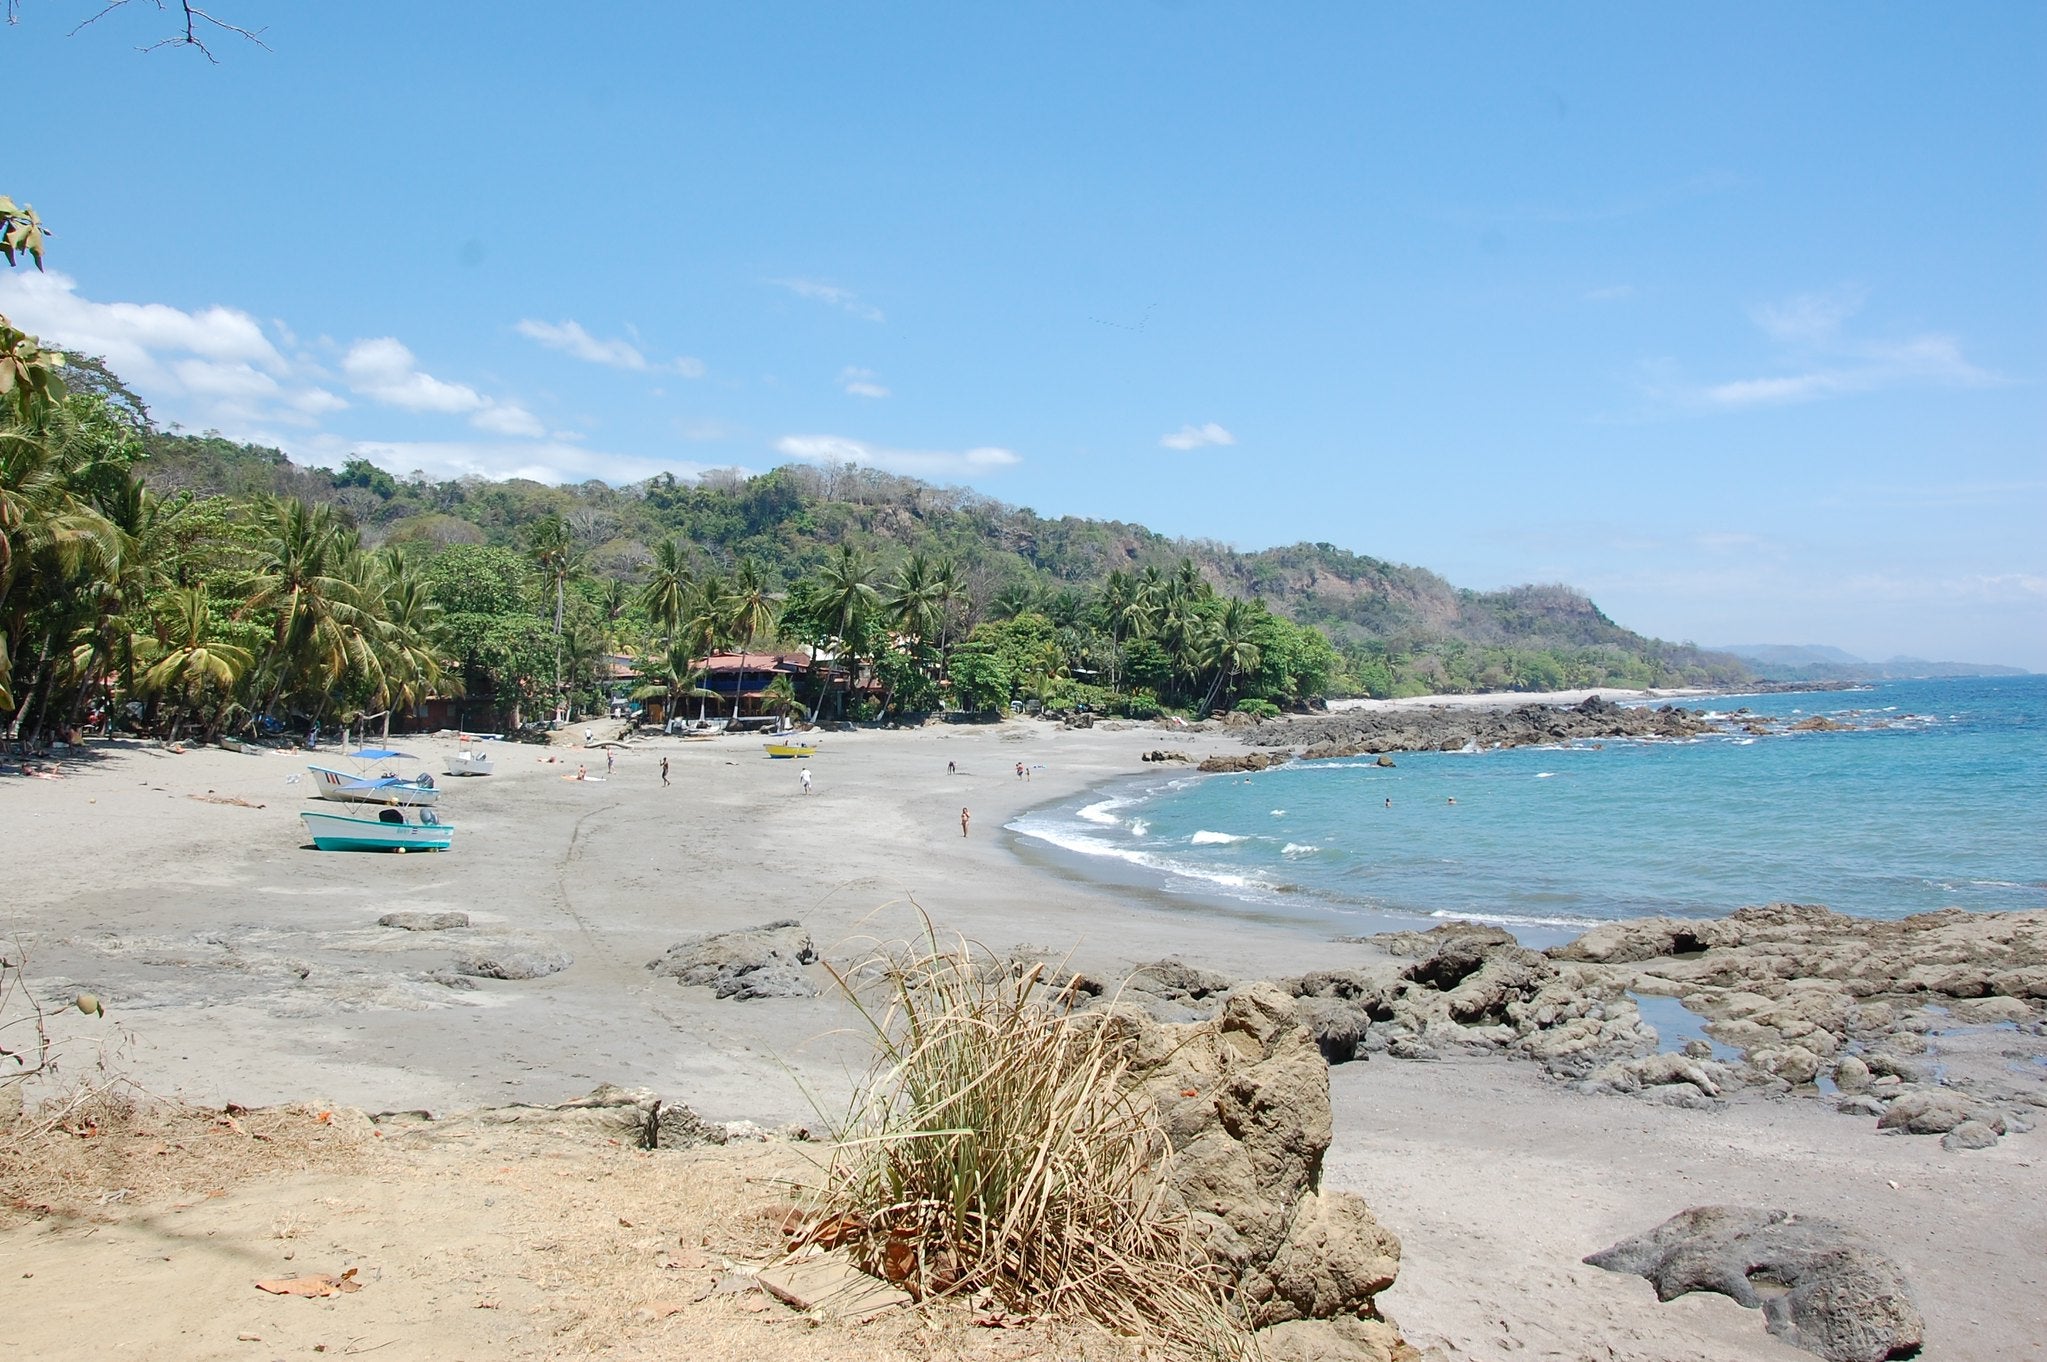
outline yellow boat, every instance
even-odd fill
[[[763,745],[770,758],[809,758],[814,756],[817,750],[815,745],[805,745],[790,743],[769,742]]]

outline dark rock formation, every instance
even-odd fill
[[[817,996],[819,988],[801,969],[819,959],[812,939],[797,920],[781,920],[758,927],[697,936],[675,944],[646,967],[658,976],[673,977],[686,986],[709,986],[720,999],[746,1000]]]
[[[1606,738],[1686,738],[1713,730],[1713,725],[1700,713],[1667,706],[1658,708],[1618,706],[1594,697],[1572,708],[1535,704],[1499,709],[1446,706],[1348,711],[1288,718],[1246,731],[1242,741],[1257,748],[1298,748],[1306,760],[1395,752],[1452,750],[1474,743],[1483,748],[1527,746]]]
[[[1254,752],[1211,756],[1204,759],[1196,769],[1205,773],[1244,773],[1261,771],[1290,761],[1293,754],[1284,752],[1274,753]]]
[[[1835,1362],[1875,1362],[1916,1356],[1923,1340],[1924,1325],[1899,1268],[1836,1224],[1775,1210],[1706,1205],[1685,1211],[1645,1234],[1621,1242],[1583,1260],[1602,1269],[1645,1276],[1664,1302],[1693,1291],[1714,1291],[1764,1313],[1768,1330],[1788,1343]]]

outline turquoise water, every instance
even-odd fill
[[[1856,731],[1714,736],[1686,742],[1614,742],[1482,752],[1398,754],[1391,770],[1361,758],[1296,764],[1253,775],[1137,779],[1019,817],[1010,828],[1075,865],[1124,881],[1135,873],[1157,890],[1370,931],[1383,918],[1471,917],[1541,934],[1649,913],[1705,917],[1772,900],[1819,903],[1856,916],[1893,917],[1949,906],[1989,910],[2047,907],[2047,677],[1885,683],[1850,692],[1711,697],[1683,702],[1692,707],[1795,718],[1825,715],[1856,726]]]

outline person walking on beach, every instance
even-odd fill
[[[660,766],[660,773],[661,783],[664,788],[670,786],[669,773],[669,759],[665,756],[661,759]]]
[[[806,766],[801,769],[799,775],[802,793],[807,796],[812,792],[812,775],[810,769]]]
[[[607,775],[611,774],[615,768],[615,751],[611,749],[607,749],[606,760]]]
[[[970,820],[971,815],[969,810],[963,806],[960,817],[960,821],[963,838],[968,836]]]
[[[956,761],[948,761],[948,776],[956,774]]]
[[[1015,772],[1018,779],[1021,780],[1025,778],[1025,767],[1023,763],[1019,761],[1016,765]]]

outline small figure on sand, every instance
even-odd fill
[[[956,774],[956,762],[949,760],[947,768],[949,776]]]
[[[971,815],[969,810],[963,806],[960,817],[960,823],[963,837],[968,836]]]
[[[802,793],[807,796],[812,792],[812,775],[810,769],[806,766],[800,770],[799,776]]]
[[[575,779],[578,781],[584,781],[588,779],[586,766],[583,764],[579,764]]]
[[[661,760],[659,769],[662,787],[666,787],[670,785],[669,773],[669,759],[664,756]]]
[[[587,727],[584,731],[584,741],[586,747],[592,745],[594,741],[594,729]]]
[[[607,749],[606,758],[606,768],[609,775],[615,768],[615,751],[611,749]]]
[[[1023,763],[1020,761],[1016,763],[1015,770],[1016,777],[1020,780],[1026,779],[1025,773],[1026,769]]]

